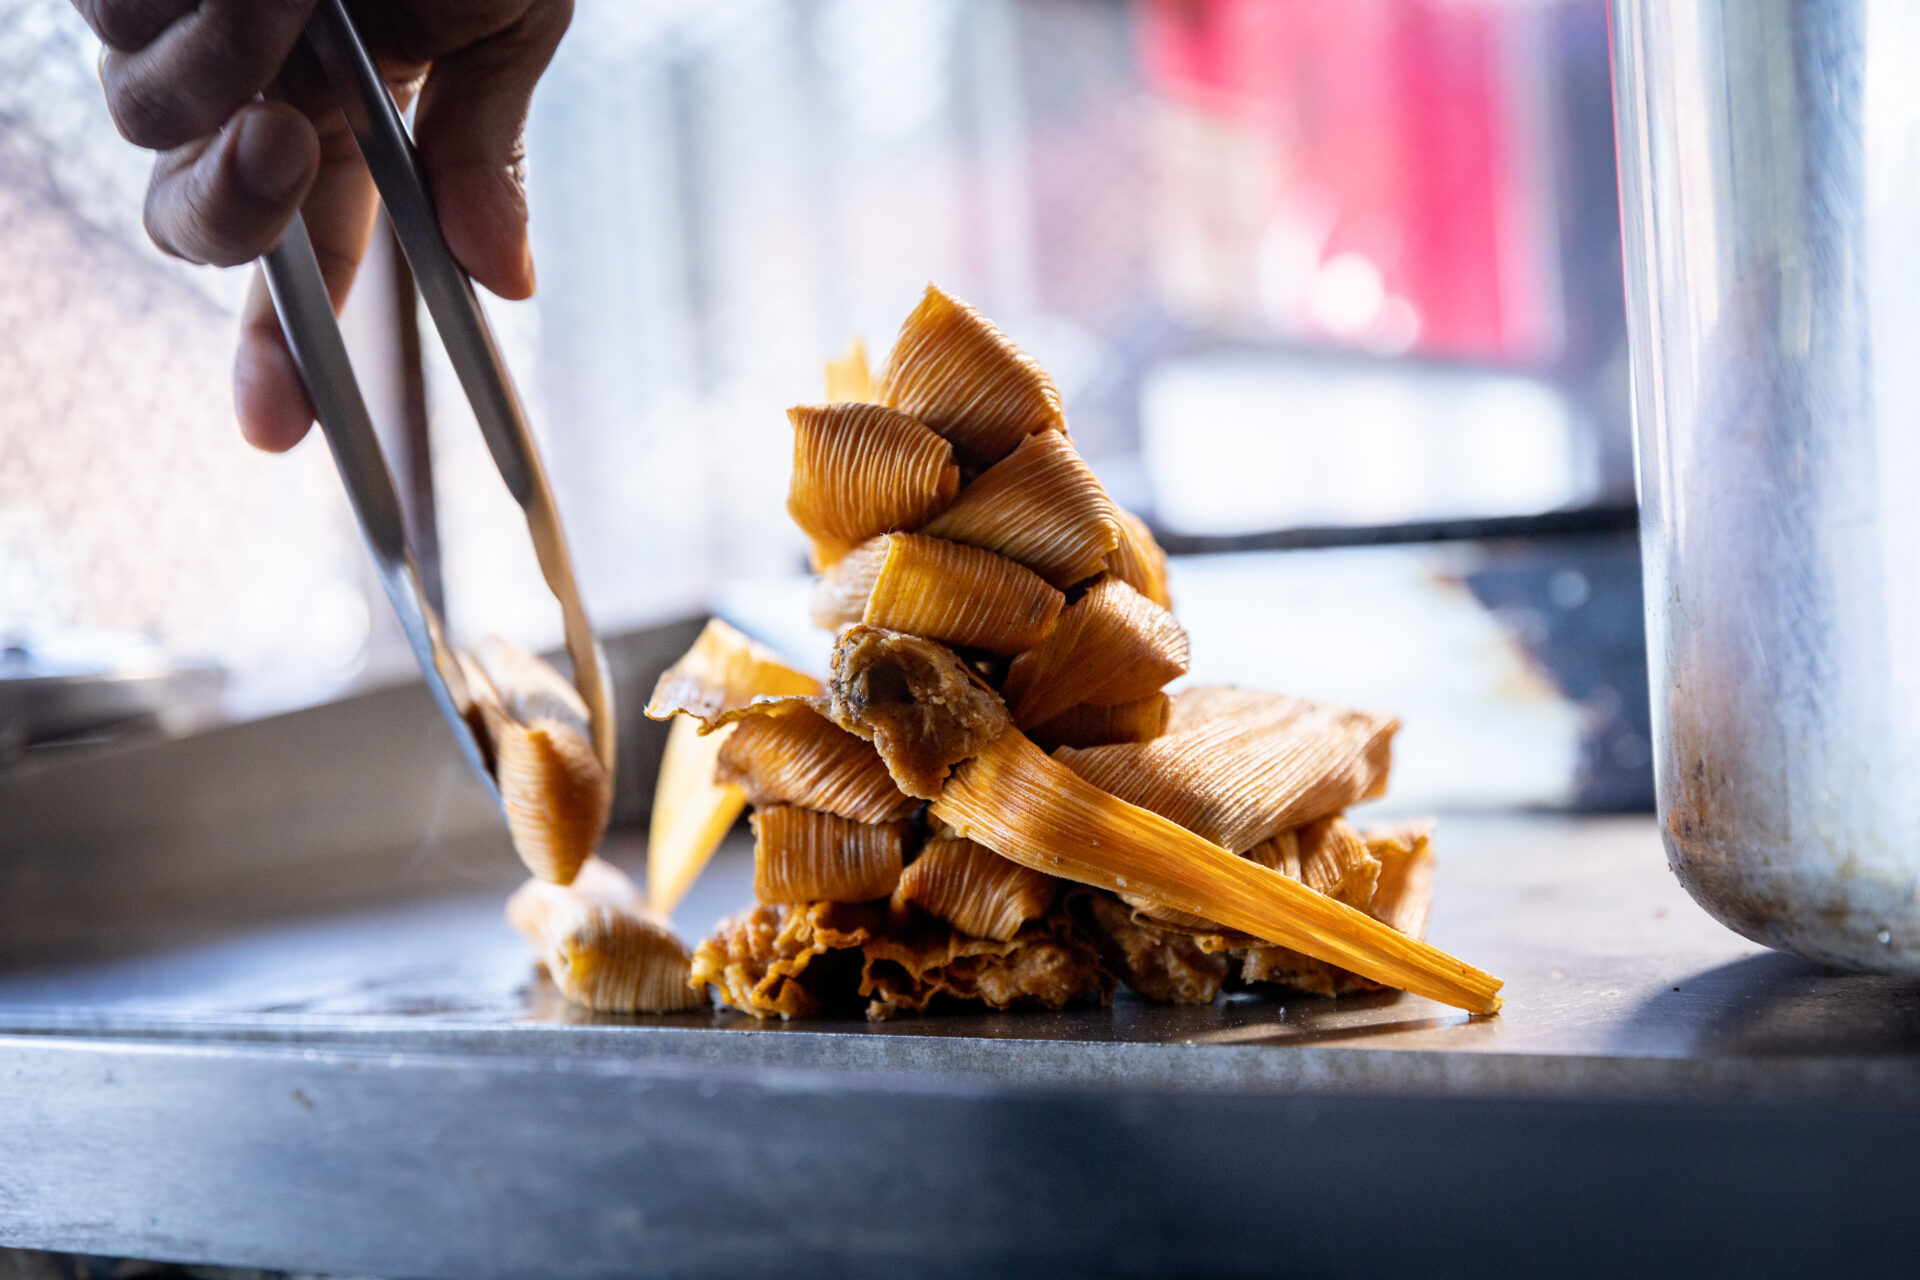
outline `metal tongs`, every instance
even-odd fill
[[[614,710],[602,652],[579,599],[560,519],[526,416],[470,281],[444,239],[411,139],[395,103],[339,0],[318,0],[304,34],[341,106],[502,479],[525,513],[540,567],[562,610],[565,640],[578,690],[588,710],[594,750],[611,775],[615,751]],[[270,295],[382,581],[436,702],[473,767],[498,803],[499,791],[474,728],[462,711],[473,705],[441,620],[428,599],[405,531],[399,499],[348,355],[303,219],[296,213],[276,246],[263,259]]]

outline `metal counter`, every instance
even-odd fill
[[[690,1274],[1296,1274],[1660,1271],[1694,1275],[1905,1266],[1920,1243],[1920,983],[1841,974],[1755,948],[1702,916],[1670,878],[1650,820],[1444,819],[1433,941],[1509,979],[1505,1012],[1478,1020],[1413,996],[1236,998],[1205,1008],[1156,1007],[1123,995],[1108,1009],[778,1026],[727,1012],[640,1019],[586,1015],[559,1001],[500,918],[500,886],[396,896],[294,916],[201,919],[163,936],[13,954],[0,981],[0,1244],[390,1276]],[[729,845],[679,916],[689,934],[746,900],[751,858]]]

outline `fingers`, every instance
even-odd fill
[[[165,251],[192,262],[228,266],[246,262],[268,251],[312,186],[320,166],[320,143],[314,127],[298,110],[281,103],[259,102],[242,107],[216,136],[163,153],[156,163],[145,206],[145,222],[152,240]]]
[[[317,259],[336,312],[348,295],[375,223],[376,203],[371,180],[341,116],[336,112],[318,121],[318,169],[301,209]],[[261,276],[257,272],[243,312],[234,372],[235,407],[244,438],[261,449],[280,453],[301,441],[315,417]]]
[[[572,0],[533,0],[510,25],[436,59],[422,90],[416,117],[416,139],[450,248],[469,274],[492,291],[511,300],[531,296],[536,282],[526,230],[527,212],[524,190],[524,128],[533,90],[571,20]]]
[[[279,453],[291,448],[305,436],[315,417],[274,311],[262,272],[256,268],[242,315],[241,332],[234,370],[234,405],[244,439],[259,449]]]
[[[299,34],[314,0],[202,0],[175,13],[175,0],[82,0],[82,12],[107,44],[99,65],[110,111],[122,135],[135,144],[158,150],[172,149],[214,133],[236,109],[260,92],[274,78]]]

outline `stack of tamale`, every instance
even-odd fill
[[[1143,523],[1113,504],[1072,444],[1053,380],[972,307],[930,287],[876,378],[859,348],[828,367],[829,403],[791,409],[795,463],[788,510],[812,543],[815,623],[836,633],[826,687],[717,621],[659,682],[646,713],[674,721],[655,808],[649,872],[654,910],[670,911],[744,805],[752,805],[756,901],[694,950],[690,979],[748,1013],[789,1017],[864,1005],[870,1017],[945,1006],[1051,1006],[1107,999],[1118,982],[1151,999],[1204,1003],[1229,984],[1277,984],[1331,995],[1383,983],[1483,1013],[1498,1008],[1498,980],[1423,944],[1432,868],[1425,825],[1357,832],[1343,812],[1385,790],[1393,718],[1238,688],[1164,689],[1188,670],[1188,637],[1170,610],[1164,555]]]

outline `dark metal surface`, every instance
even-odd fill
[[[558,1002],[500,919],[497,890],[447,892],[253,924],[205,921],[192,934],[78,960],[55,945],[19,955],[0,978],[0,1243],[393,1275],[814,1274],[865,1268],[934,1275],[1013,1271],[1474,1274],[1495,1266],[1561,1274],[1658,1265],[1685,1274],[1889,1265],[1920,1242],[1911,1189],[1920,1125],[1920,985],[1837,973],[1755,949],[1699,915],[1664,871],[1656,832],[1647,820],[1459,819],[1446,821],[1435,941],[1509,978],[1507,1012],[1477,1020],[1412,997],[1245,999],[1179,1010],[1121,998],[1112,1009],[779,1027],[724,1013],[654,1018],[593,1017]],[[751,861],[733,845],[696,889],[679,921],[694,932],[745,899]]]

